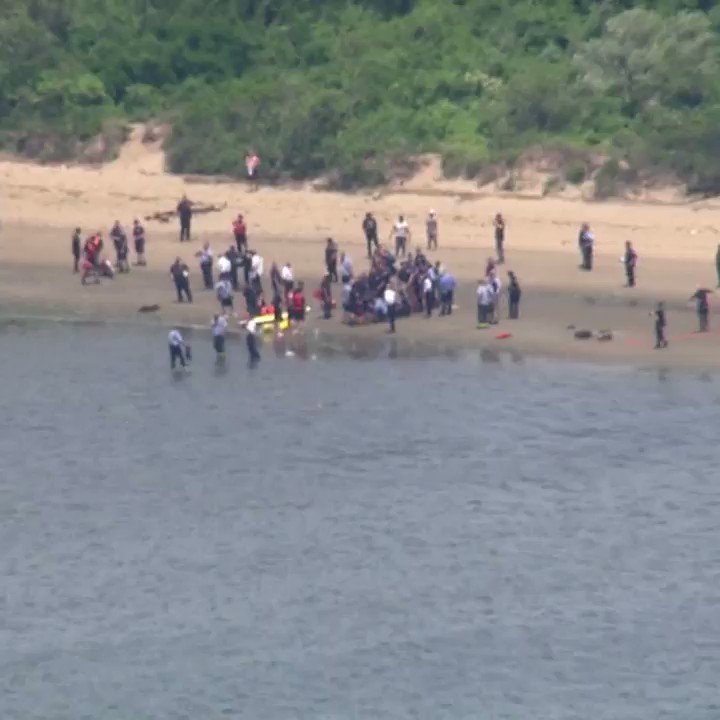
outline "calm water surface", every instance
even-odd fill
[[[720,382],[716,377],[534,362],[481,362],[479,357],[377,360],[277,358],[266,347],[260,368],[248,371],[242,345],[231,345],[227,374],[214,373],[208,340],[197,338],[192,374],[174,381],[167,368],[165,332],[100,328],[4,328],[0,333],[2,379],[0,443],[0,715],[3,720],[129,720],[241,718],[264,720],[370,718],[580,720],[720,719]]]

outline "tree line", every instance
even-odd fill
[[[643,3],[626,0],[443,0],[95,0],[0,0],[0,140],[7,148],[52,161],[71,157],[81,142],[130,122],[160,118],[174,128],[166,146],[171,171],[241,175],[248,146],[259,149],[267,176],[300,179],[325,175],[342,187],[383,181],[392,165],[418,152],[441,152],[447,174],[474,176],[486,164],[511,161],[529,147],[572,148],[574,161],[566,168],[568,181],[581,182],[587,169],[577,160],[586,150],[609,158],[602,171],[609,184],[656,172],[667,172],[686,181],[690,191],[713,193],[720,189],[720,73],[720,9],[711,0],[657,0]]]

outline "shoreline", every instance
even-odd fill
[[[475,326],[474,282],[461,279],[456,299],[457,308],[450,318],[426,318],[420,313],[398,320],[398,334],[389,337],[385,323],[353,327],[343,324],[337,312],[330,321],[322,319],[317,302],[310,300],[313,309],[301,330],[283,333],[279,342],[294,352],[310,343],[322,353],[364,357],[376,356],[382,346],[394,345],[396,357],[437,357],[472,352],[567,360],[595,365],[620,365],[654,369],[679,368],[720,371],[720,328],[703,335],[694,332],[695,315],[678,293],[668,299],[670,348],[658,351],[653,349],[652,320],[648,315],[653,301],[646,292],[631,298],[621,294],[587,292],[584,296],[571,289],[524,286],[524,303],[519,322],[502,319],[499,325],[479,330]],[[97,286],[81,287],[78,278],[67,273],[59,276],[57,267],[30,264],[0,268],[0,331],[13,326],[42,324],[140,327],[158,332],[160,348],[164,347],[166,333],[173,324],[205,336],[213,313],[219,311],[213,292],[197,290],[193,305],[174,303],[172,284],[165,274],[152,269],[138,269]],[[31,272],[33,287],[43,286],[42,296],[12,291],[4,281],[11,275],[20,278]],[[613,334],[613,341],[576,340],[570,327],[595,331],[609,329]],[[153,304],[161,305],[159,311],[140,315],[138,307]],[[242,336],[242,331],[234,318],[229,325],[229,336]],[[263,335],[264,346],[277,343],[273,332]],[[511,332],[512,338],[495,339],[499,332]]]

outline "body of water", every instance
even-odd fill
[[[133,720],[241,718],[264,720],[371,718],[561,720],[716,720],[720,715],[720,452],[717,439],[720,383],[714,376],[649,372],[472,355],[426,359],[278,358],[266,348],[259,368],[248,370],[242,343],[230,344],[226,373],[215,372],[208,339],[196,339],[192,373],[175,379],[169,374],[164,331],[94,327],[6,327],[0,334],[2,377],[0,455],[0,716],[5,720]]]

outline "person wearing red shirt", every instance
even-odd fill
[[[242,254],[248,248],[247,231],[245,222],[242,214],[239,214],[233,224],[233,232],[238,251]]]

